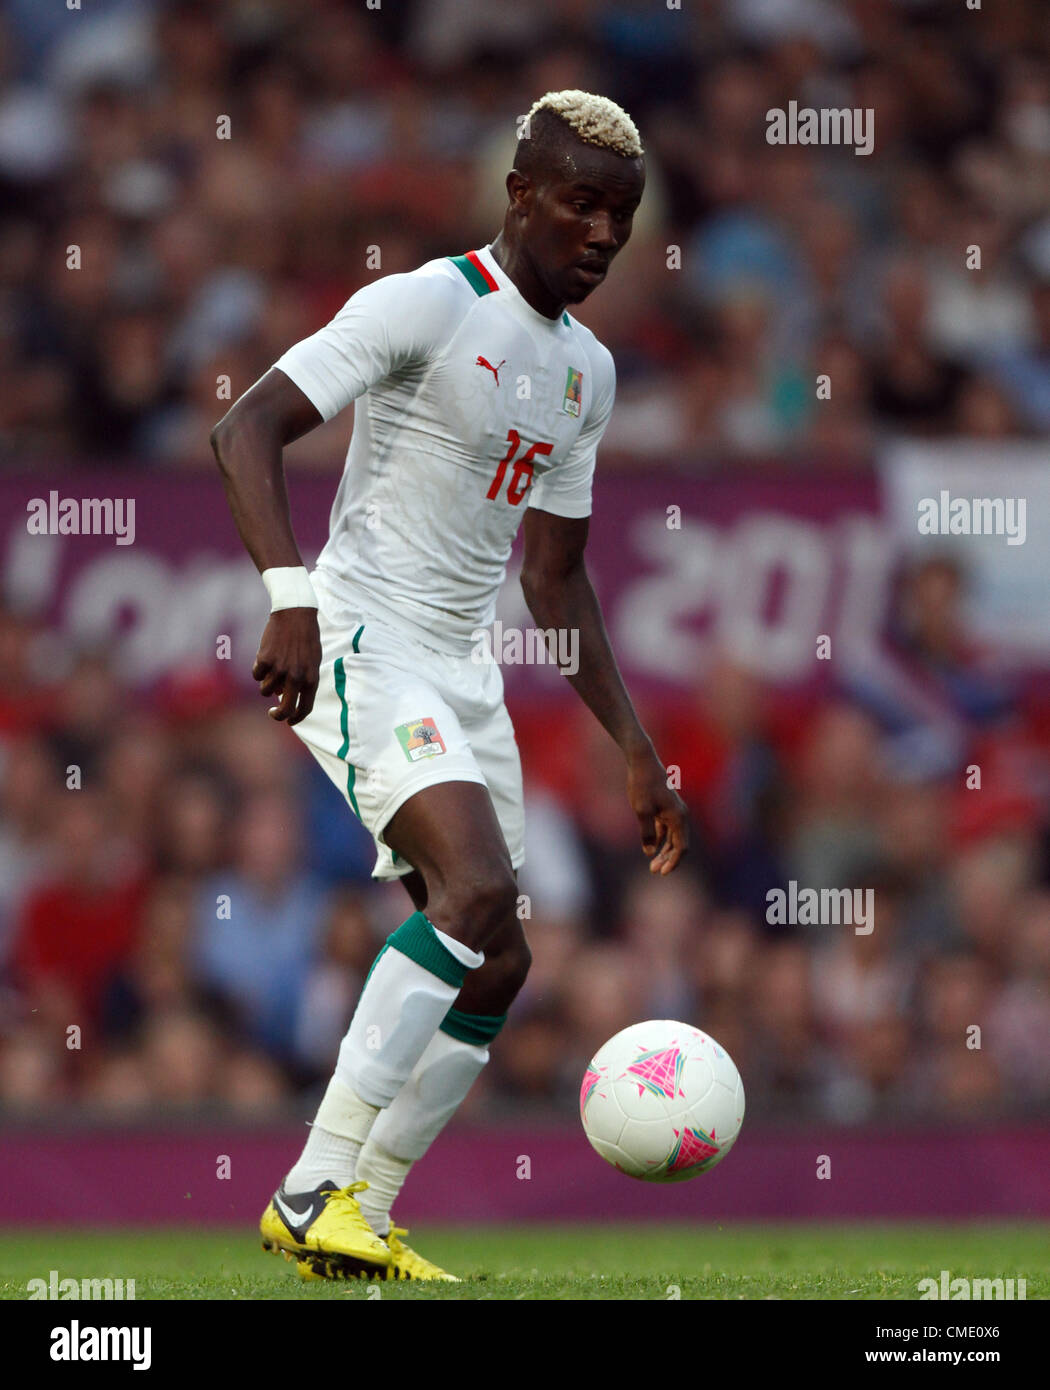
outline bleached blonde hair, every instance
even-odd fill
[[[577,89],[566,89],[558,92],[549,91],[533,103],[527,114],[528,128],[531,132],[532,120],[542,112],[549,111],[561,118],[581,141],[606,149],[628,158],[640,157],[644,153],[638,129],[628,113],[609,98]]]

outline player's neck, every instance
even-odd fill
[[[550,295],[540,283],[528,261],[514,248],[509,245],[501,231],[490,245],[490,251],[499,266],[513,283],[524,300],[537,312],[553,321],[557,321],[566,307],[566,302],[555,303]]]

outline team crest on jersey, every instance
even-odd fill
[[[563,410],[567,413],[576,417],[580,417],[582,406],[582,373],[570,367],[568,371],[566,387],[563,402]]]
[[[443,754],[448,750],[432,718],[421,718],[409,722],[395,728],[395,734],[409,760],[414,761]]]

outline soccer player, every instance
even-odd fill
[[[584,562],[596,451],[614,405],[615,373],[610,352],[565,310],[594,291],[629,237],[646,178],[638,131],[627,113],[606,97],[566,89],[534,103],[506,183],[510,200],[502,230],[489,245],[378,279],[356,292],[326,327],[289,349],[213,429],[212,441],[235,522],[271,596],[272,609],[252,671],[273,717],[294,727],[376,839],[378,879],[402,878],[416,910],[388,939],[371,968],[303,1152],[275,1194],[260,1223],[265,1247],[295,1259],[303,1276],[453,1279],[407,1246],[390,1213],[406,1177],[466,1096],[528,972],[530,956],[518,916],[515,870],[523,863],[523,796],[520,764],[498,664],[477,661],[477,633],[491,621],[514,537],[524,517],[523,591],[538,627],[578,631],[578,671],[567,678],[625,755],[626,788],[652,873],[669,874],[686,848],[686,813],[623,686]],[[308,575],[292,533],[281,448],[357,400],[354,428],[324,550]]]

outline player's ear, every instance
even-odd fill
[[[533,200],[534,192],[532,182],[529,176],[516,169],[512,169],[507,175],[506,184],[508,194],[512,208],[517,211],[528,211]]]

